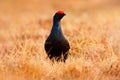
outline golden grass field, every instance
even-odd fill
[[[50,1],[46,0],[0,0],[0,80],[120,80],[120,0],[82,0],[78,1],[66,0],[60,1],[62,0],[54,0]],[[53,63],[48,59],[44,49],[44,43],[46,39],[50,32],[52,24],[52,18],[55,12],[60,9],[64,10],[67,15],[63,18],[61,23],[63,31],[65,35],[69,41],[71,47],[69,56],[66,63],[61,62],[57,62]]]

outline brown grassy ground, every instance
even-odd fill
[[[0,0],[0,80],[120,80],[120,23],[120,0],[103,0],[105,1],[99,0],[82,0],[78,1],[66,0],[63,1],[59,0],[50,1],[44,0]],[[62,28],[66,37],[67,37],[69,41],[71,46],[69,58],[67,59],[66,63],[59,62],[59,63],[55,62],[54,64],[48,59],[45,57],[47,56],[44,50],[44,42],[48,35],[49,35],[52,24],[52,17],[57,10],[62,9],[68,14],[62,21]]]

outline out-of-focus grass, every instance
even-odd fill
[[[114,1],[110,0],[100,1],[102,0],[89,0],[71,1],[73,0],[67,1],[53,1],[39,0],[41,1],[35,0],[1,0],[0,3],[0,80],[92,80],[120,80],[120,44],[119,46],[120,38],[120,10],[119,1],[117,0]],[[44,42],[48,35],[49,35],[52,24],[52,17],[58,9],[62,9],[66,12],[67,16],[62,20],[62,28],[65,35],[69,41],[71,46],[70,53],[66,63],[58,62],[53,63],[48,59],[46,54],[44,50]]]

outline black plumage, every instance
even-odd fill
[[[66,60],[68,56],[68,52],[70,48],[70,46],[68,40],[65,38],[61,28],[60,22],[62,18],[66,15],[63,11],[59,11],[56,13],[55,14],[53,18],[53,24],[50,35],[48,37],[46,41],[45,42],[45,49],[48,56],[51,60],[54,59],[58,61],[64,61],[65,63],[65,59]]]

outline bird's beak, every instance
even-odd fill
[[[64,12],[64,17],[66,15]]]

